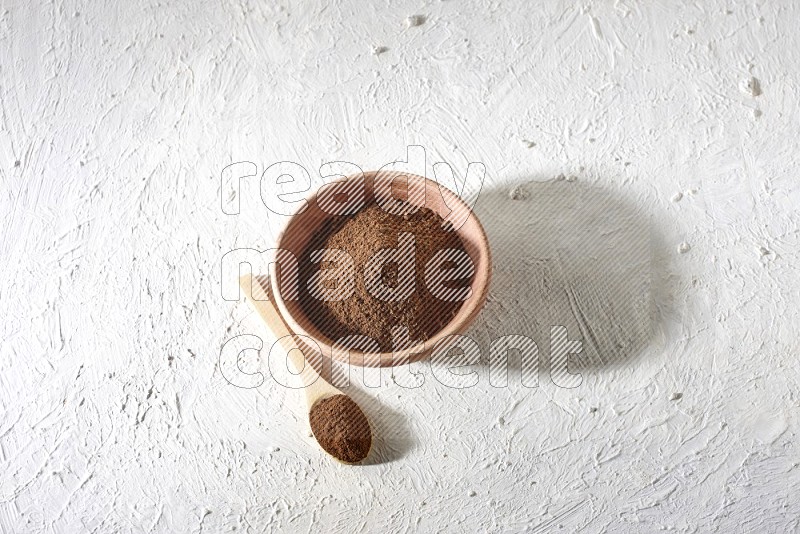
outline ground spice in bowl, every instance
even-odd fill
[[[449,323],[456,314],[463,302],[442,300],[433,295],[425,283],[425,269],[428,262],[439,250],[454,249],[466,253],[462,242],[455,231],[446,229],[444,220],[432,210],[425,208],[403,215],[391,214],[373,203],[354,215],[331,218],[310,242],[300,260],[300,304],[315,326],[333,340],[339,340],[347,336],[356,335],[368,336],[376,341],[382,353],[404,348],[429,339]],[[414,291],[405,300],[389,301],[375,297],[366,287],[364,274],[366,265],[372,256],[381,249],[398,248],[400,234],[413,234],[415,254]],[[352,257],[356,273],[352,295],[344,300],[322,300],[311,294],[308,281],[321,269],[326,268],[325,262],[313,261],[311,256],[316,250],[335,249],[344,251]],[[397,263],[387,262],[380,274],[386,287],[396,287],[399,282]],[[408,328],[408,339],[392,345],[392,329],[396,326]],[[464,278],[446,282],[448,288],[467,288],[472,280]]]
[[[347,395],[340,394],[317,401],[312,407],[309,414],[309,421],[314,436],[322,448],[329,454],[341,461],[348,463],[356,463],[366,458],[371,447],[372,439],[371,431],[367,418],[357,404]]]

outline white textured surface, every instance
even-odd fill
[[[270,6],[266,3],[96,2],[3,2],[1,28],[0,233],[0,529],[4,532],[260,532],[269,526],[282,531],[423,531],[706,532],[788,532],[800,529],[798,414],[800,172],[800,6],[792,3],[660,2],[505,2],[384,2]],[[565,293],[547,269],[575,265],[537,254],[531,235],[559,249],[560,239],[586,240],[569,224],[543,234],[539,195],[511,202],[507,193],[518,183],[534,180],[591,210],[608,207],[611,217],[569,218],[610,257],[615,225],[648,233],[652,264],[629,272],[651,275],[656,310],[652,336],[639,330],[625,292],[606,291],[611,315],[585,318],[602,339],[620,313],[634,321],[626,358],[597,357],[577,389],[556,388],[544,372],[538,389],[525,389],[512,371],[509,388],[492,388],[482,366],[478,386],[456,391],[435,383],[428,367],[422,388],[407,390],[391,382],[358,398],[370,405],[381,439],[375,465],[353,468],[331,463],[309,439],[298,394],[267,383],[253,391],[236,388],[223,380],[218,367],[220,345],[239,332],[267,336],[246,304],[222,301],[218,277],[220,255],[235,247],[268,248],[284,220],[259,205],[256,181],[242,189],[242,216],[226,216],[220,209],[220,170],[229,163],[249,159],[262,169],[279,160],[299,161],[321,182],[315,171],[327,160],[349,160],[369,169],[404,156],[407,143],[426,146],[429,164],[447,160],[462,177],[468,161],[485,162],[488,181],[477,208],[496,244],[497,272],[491,302],[473,331],[478,338],[527,332],[546,350],[541,333]],[[621,239],[619,261],[577,273],[573,296],[623,279],[632,244]],[[422,25],[407,27],[407,16],[424,15]],[[561,173],[577,180],[547,183]]]

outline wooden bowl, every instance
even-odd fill
[[[456,194],[431,180],[398,172],[372,171],[346,178],[336,186],[337,191],[346,190],[356,195],[363,191],[362,207],[374,203],[374,192],[391,190],[395,198],[405,198],[409,203],[430,209],[452,223],[474,265],[470,297],[462,303],[455,315],[447,325],[425,342],[395,353],[367,353],[353,349],[346,353],[332,350],[335,340],[315,326],[296,297],[279,282],[277,262],[270,264],[270,281],[278,310],[284,320],[294,333],[307,336],[316,342],[324,357],[345,361],[358,366],[383,367],[418,361],[430,355],[437,343],[448,336],[462,334],[473,321],[485,303],[491,276],[491,256],[488,241],[483,228],[477,218]],[[306,205],[290,219],[278,238],[276,246],[278,250],[291,252],[299,261],[310,240],[333,216],[320,208],[320,203],[329,207],[330,195],[322,192],[329,186],[325,185],[309,198]],[[409,192],[407,184],[414,184]]]

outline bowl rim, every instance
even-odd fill
[[[279,313],[294,334],[305,336],[317,343],[322,355],[329,359],[362,367],[390,367],[418,361],[426,358],[441,341],[451,336],[462,334],[474,321],[487,300],[493,268],[491,251],[485,229],[474,212],[460,196],[435,180],[404,171],[389,171],[377,170],[351,174],[342,179],[332,183],[338,183],[353,179],[392,179],[402,175],[411,178],[420,178],[429,186],[433,186],[439,190],[447,206],[457,206],[468,211],[469,215],[464,224],[472,217],[477,230],[474,240],[477,244],[477,250],[485,259],[485,282],[478,287],[473,287],[473,296],[463,304],[465,312],[462,319],[458,321],[452,320],[427,340],[396,352],[367,352],[356,349],[350,349],[344,352],[348,359],[334,358],[332,339],[309,321],[316,332],[312,332],[302,326],[291,313],[280,291],[277,274],[277,262],[273,260],[269,265],[269,275],[272,292]],[[299,209],[287,219],[276,239],[275,250],[279,250],[287,236],[287,230],[298,215],[304,211],[306,204],[302,204]],[[316,202],[321,186],[306,197],[306,202]]]

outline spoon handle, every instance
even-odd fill
[[[287,356],[301,380],[305,391],[309,409],[320,399],[341,393],[342,392],[323,379],[306,359],[299,347],[306,347],[289,329],[278,312],[271,300],[268,277],[254,277],[250,274],[240,277],[240,286],[244,291],[250,303],[276,337],[287,352]]]

